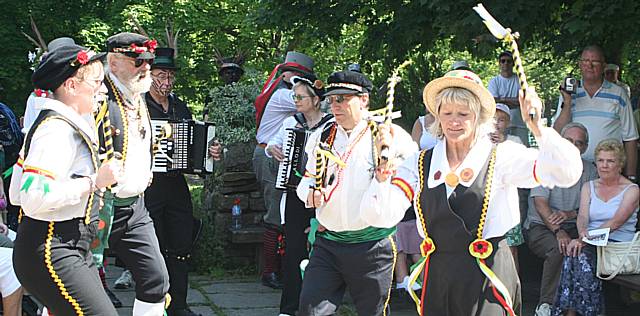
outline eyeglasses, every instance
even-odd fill
[[[327,96],[326,99],[327,104],[340,103],[346,102],[344,101],[353,97],[358,96],[360,96],[356,94],[352,94],[354,95],[337,95]]]
[[[292,92],[291,95],[291,96],[294,101],[301,101],[306,98],[310,98],[314,96],[306,95],[298,95]]]
[[[511,59],[501,59],[498,61],[502,64],[511,63],[513,63],[513,60]]]
[[[86,82],[91,88],[95,90],[101,86],[102,86],[103,82],[103,79],[95,79],[79,78],[77,79],[81,82]]]
[[[580,64],[585,65],[585,66],[590,65],[593,67],[599,67],[603,65],[605,63],[602,61],[594,60],[582,59],[578,62],[580,62]]]

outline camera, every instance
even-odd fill
[[[571,75],[565,77],[561,84],[561,90],[562,90],[570,94],[575,94],[577,91],[578,87],[580,87],[580,82]]]

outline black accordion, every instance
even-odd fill
[[[215,127],[213,123],[194,120],[161,120],[151,119],[153,153],[152,172],[167,172],[178,171],[184,173],[196,174],[213,173],[213,159],[209,156],[208,149],[215,136]]]
[[[306,160],[305,148],[306,142],[310,132],[300,128],[288,128],[286,131],[286,137],[283,146],[283,152],[284,158],[282,162],[280,162],[275,184],[276,189],[287,190],[295,190],[300,182],[305,170]]]

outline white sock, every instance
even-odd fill
[[[165,306],[164,300],[158,303],[151,303],[145,302],[135,299],[133,309],[132,316],[164,316],[164,304]]]
[[[397,284],[396,288],[399,289],[406,289],[407,287],[408,281],[408,277],[405,277],[402,282],[397,282]]]

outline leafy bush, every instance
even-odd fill
[[[216,122],[216,135],[223,143],[228,144],[238,142],[247,142],[255,137],[255,109],[253,103],[260,91],[260,86],[256,72],[249,72],[240,82],[227,85],[218,86],[213,88],[209,91],[209,97],[205,106],[208,110],[209,116],[209,121]]]

